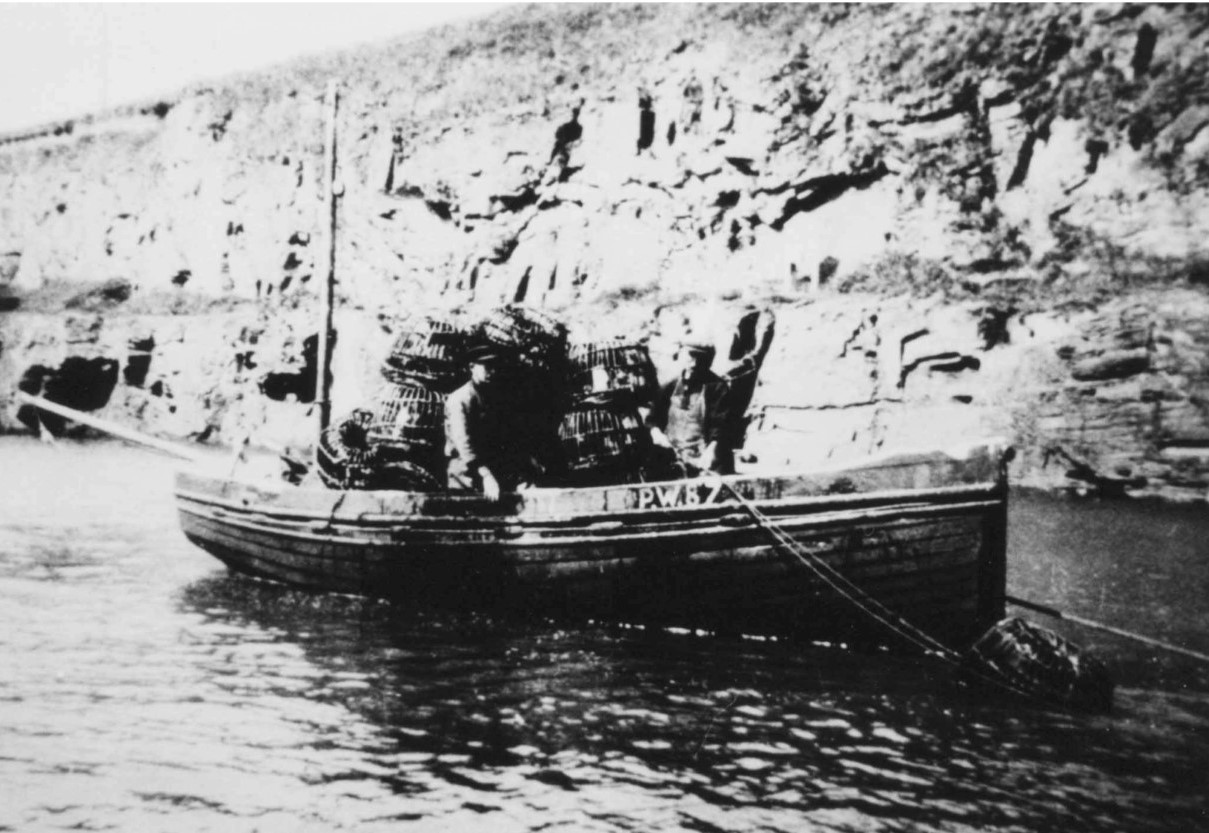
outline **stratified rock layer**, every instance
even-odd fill
[[[1202,499],[1209,479],[1207,193],[1209,178],[1209,13],[1195,6],[658,6],[513,8],[474,24],[183,92],[180,96],[0,139],[0,428],[25,428],[11,391],[45,391],[97,368],[87,403],[109,417],[162,434],[214,442],[312,443],[324,81],[342,80],[336,410],[353,408],[371,389],[401,315],[433,309],[475,314],[501,302],[519,301],[563,314],[583,338],[645,336],[665,372],[672,343],[686,324],[722,333],[748,300],[773,306],[778,333],[756,397],[748,448],[766,465],[787,465],[997,434],[1017,445],[1017,482]]]

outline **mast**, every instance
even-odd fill
[[[316,393],[316,403],[318,407],[318,433],[322,432],[329,425],[331,413],[330,389],[331,385],[331,363],[334,338],[333,317],[335,290],[335,271],[337,215],[337,201],[341,191],[336,182],[337,163],[336,148],[339,89],[336,81],[331,80],[326,85],[324,110],[326,115],[322,184],[326,213],[319,225],[320,237],[326,236],[319,247],[320,257],[317,270],[323,279],[321,294],[321,318],[318,337]]]

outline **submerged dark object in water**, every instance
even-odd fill
[[[1011,617],[998,622],[972,646],[966,657],[971,673],[982,675],[988,671],[1010,683],[1013,688],[1066,707],[1095,712],[1104,712],[1111,709],[1114,684],[1103,662],[1056,634],[1019,617]]]

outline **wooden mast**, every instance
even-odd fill
[[[325,111],[326,117],[322,185],[325,208],[325,215],[319,225],[322,235],[326,235],[320,246],[319,272],[323,279],[321,294],[321,321],[318,335],[316,397],[320,433],[330,424],[331,404],[330,398],[332,349],[334,340],[333,317],[335,290],[335,275],[337,212],[337,201],[341,191],[336,182],[337,160],[337,118],[339,95],[338,85],[334,80],[328,82],[325,92]]]

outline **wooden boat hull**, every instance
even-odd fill
[[[898,455],[844,469],[770,477],[742,476],[611,487],[536,490],[491,503],[475,495],[335,491],[249,485],[186,471],[177,476],[177,499],[185,536],[239,572],[314,590],[384,597],[435,607],[582,618],[847,641],[880,639],[883,635],[800,560],[779,546],[744,504],[756,507],[794,540],[807,557],[821,559],[889,608],[951,645],[965,646],[1003,616],[1006,490],[1001,451],[986,446],[959,456],[931,453]]]

